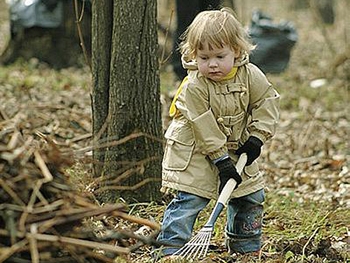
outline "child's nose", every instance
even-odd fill
[[[217,61],[214,59],[213,59],[209,61],[209,67],[214,68],[212,67],[217,67]]]

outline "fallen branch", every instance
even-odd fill
[[[94,249],[101,249],[107,251],[114,252],[118,254],[127,254],[131,252],[128,248],[120,247],[112,245],[102,243],[93,241],[90,241],[73,238],[56,236],[55,235],[41,234],[27,234],[27,237],[31,238],[35,238],[37,240],[42,241],[59,242],[78,246],[82,246]]]

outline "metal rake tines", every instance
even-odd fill
[[[182,257],[186,259],[199,259],[206,256],[209,246],[213,228],[211,227],[203,227],[198,233],[198,234],[193,237],[180,249],[175,253],[174,254]]]

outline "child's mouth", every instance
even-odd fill
[[[220,74],[220,72],[210,72],[209,75],[216,75]]]

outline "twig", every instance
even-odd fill
[[[57,200],[49,204],[45,204],[44,206],[40,207],[36,207],[35,210],[32,211],[32,214],[37,214],[44,213],[56,210],[60,206],[62,206],[65,202],[62,198],[61,200]]]
[[[342,52],[336,55],[331,62],[329,67],[330,69],[329,74],[328,72],[328,77],[331,77],[335,72],[337,68],[348,60],[350,59],[350,46],[347,46],[345,50]]]
[[[35,158],[35,162],[41,171],[45,179],[44,178],[44,183],[45,183],[49,182],[53,180],[53,177],[51,173],[45,163],[43,159],[38,151],[35,151],[34,154]]]
[[[111,141],[105,142],[105,141],[114,139],[113,136],[107,138],[102,140],[103,143],[99,142],[95,142],[97,143],[101,143],[95,146],[89,146],[75,151],[75,154],[82,154],[88,152],[92,150],[110,147],[117,146],[125,143],[130,140],[144,136],[143,137],[149,138],[156,141],[163,143],[163,139],[161,139],[151,135],[143,133],[144,132],[141,132],[137,133],[131,134],[127,136],[118,140]]]
[[[94,141],[94,143],[99,143],[98,145],[90,146],[75,151],[76,154],[88,152],[92,150],[115,146],[117,146],[122,144],[132,139],[138,138],[139,137],[144,136],[144,133],[135,133],[137,134],[132,134],[125,137],[121,139],[114,141],[107,142],[101,143],[105,140],[97,141]],[[109,137],[108,140],[113,140],[113,138]],[[104,139],[106,140],[108,139]]]
[[[164,60],[165,55],[165,51],[168,38],[169,31],[173,18],[174,10],[172,10],[170,15],[168,27],[166,29],[165,39],[164,41],[162,53],[161,58],[160,64],[162,65],[163,64],[169,59],[171,54],[165,59]]]
[[[130,251],[133,252],[137,250],[142,246],[146,244],[151,245],[157,245],[158,243],[156,240],[156,238],[159,233],[159,231],[157,231],[153,232],[153,233],[146,237],[138,235],[135,235],[135,234],[130,237],[140,240],[139,242],[138,242],[134,245],[130,247]]]
[[[80,44],[82,48],[84,57],[88,66],[89,66],[90,70],[91,73],[92,71],[92,66],[87,54],[87,51],[85,45],[84,39],[81,28],[80,24],[83,17],[84,9],[85,5],[85,1],[83,1],[82,9],[81,10],[81,14],[79,18],[78,7],[78,1],[76,0],[74,2],[76,21],[77,27],[79,39],[80,39]]]
[[[316,234],[320,228],[321,227],[317,227],[312,234],[303,247],[302,252],[302,263],[304,262],[305,254],[305,252],[306,248]],[[318,224],[324,223],[323,222],[330,214],[334,212],[335,211],[330,211],[320,220],[319,220]]]
[[[103,240],[110,240],[115,239],[120,240],[130,238],[137,240],[139,240],[142,245],[140,244],[137,245],[139,249],[139,247],[146,244],[150,245],[154,245],[160,243],[155,240],[155,236],[158,235],[159,231],[155,231],[151,234],[147,236],[136,234],[134,232],[126,230],[122,230],[118,232],[115,232],[110,230],[103,236]],[[133,245],[132,247],[133,248],[129,247],[131,252],[132,251],[136,249]]]
[[[75,261],[73,262],[80,263],[86,263],[85,257],[86,255],[86,249],[84,249],[81,247],[79,248],[79,252],[77,251],[76,246],[68,245],[64,245],[64,249],[72,256]],[[57,235],[56,233],[53,234]],[[85,252],[82,252],[83,251]]]
[[[79,211],[76,214],[74,210],[69,213],[70,212],[61,213],[60,216],[55,217],[47,220],[41,223],[40,224],[39,228],[39,232],[42,233],[53,226],[76,221],[85,218],[96,216],[103,214],[107,214],[111,213],[117,209],[121,209],[122,206],[106,205],[106,206],[98,208],[97,207],[93,208],[88,208],[78,209],[74,209]]]
[[[99,130],[93,134],[93,145],[94,145],[101,142],[101,138],[104,133],[105,133],[112,116],[109,112],[104,122]],[[91,101],[93,100],[91,97]],[[93,113],[92,115],[94,115]]]
[[[27,236],[31,236],[36,239],[42,241],[59,242],[73,245],[82,246],[88,247],[94,249],[101,249],[107,251],[114,252],[118,254],[126,254],[130,253],[130,252],[129,248],[100,243],[99,242],[84,240],[73,238],[56,236],[52,235],[44,234],[27,234]]]
[[[5,109],[0,108],[0,114],[1,118],[5,120],[9,120],[10,119],[7,114],[4,110]]]
[[[114,263],[117,262],[113,259],[109,258],[106,256],[102,254],[98,254],[98,253],[91,251],[85,251],[85,254],[90,257],[97,259],[97,262]]]
[[[317,227],[314,231],[313,233],[307,241],[303,247],[302,252],[302,263],[304,262],[305,254],[305,252],[306,248],[311,241],[318,231],[320,227]]]
[[[31,259],[32,263],[39,263],[39,254],[37,246],[37,241],[32,235],[28,238],[29,240],[29,244],[31,256]],[[36,234],[37,232],[37,228],[36,224],[32,224],[30,228],[31,234]]]
[[[22,206],[25,206],[25,204],[12,189],[7,183],[0,178],[0,185],[12,198],[16,203]]]
[[[117,211],[115,211],[111,214],[113,215],[132,222],[142,225],[148,226],[152,228],[153,229],[159,230],[160,229],[160,225],[158,223],[148,220],[132,216],[127,214],[123,212]]]
[[[84,198],[80,196],[72,195],[67,195],[76,199],[75,200],[76,205],[83,207],[96,207],[96,205],[89,200],[84,197]]]
[[[21,146],[27,150],[28,151],[24,151],[20,156],[20,165],[24,166],[29,161],[33,154],[36,148],[32,146],[34,138],[31,135],[25,142],[23,146]]]
[[[9,248],[0,250],[2,251],[2,252],[0,256],[0,263],[5,262],[8,258],[19,250],[24,248],[28,243],[28,242],[27,238],[16,243]]]
[[[25,230],[25,223],[29,214],[26,208],[25,211],[21,214],[18,224],[18,228],[19,230],[24,232]]]
[[[136,162],[130,163],[129,167],[133,166],[136,168],[132,168],[125,171],[120,174],[116,171],[114,172],[115,174],[104,176],[99,177],[95,180],[96,184],[98,182],[104,182],[107,184],[116,184],[126,178],[129,178],[133,173],[142,171],[144,165],[152,161],[158,160],[160,158],[155,156],[154,156],[152,157],[146,158],[142,160]],[[118,171],[121,172],[122,168]],[[117,177],[114,179],[112,178]]]
[[[298,148],[299,151],[303,150],[303,149],[307,144],[307,142],[312,132],[315,125],[315,122],[316,120],[319,116],[322,110],[319,107],[314,114],[311,121],[310,121],[308,126],[303,137],[304,138],[299,138],[300,143]]]
[[[331,42],[326,29],[323,22],[321,21],[320,16],[320,12],[315,2],[317,0],[309,0],[309,2],[312,12],[313,16],[316,21],[317,26],[319,26],[321,30],[322,34],[329,49],[332,54],[335,55],[335,50],[333,46],[332,42]]]
[[[44,180],[38,180],[34,186],[33,189],[30,199],[27,205],[26,210],[21,216],[19,222],[19,229],[22,231],[26,230],[25,229],[25,223],[29,213],[33,211],[33,207],[35,203],[37,197],[41,196],[44,200],[42,200],[44,205],[49,205],[48,201],[44,198],[39,191],[42,185],[43,181]],[[40,195],[38,194],[40,193]]]
[[[93,191],[96,193],[99,193],[108,190],[127,190],[131,191],[139,189],[139,188],[148,183],[152,182],[156,182],[162,180],[159,178],[147,178],[132,186],[119,185],[103,186]]]
[[[98,182],[103,182],[104,184],[105,185],[101,188],[105,187],[109,187],[106,185],[115,185],[121,181],[126,178],[128,178],[133,174],[135,173],[140,169],[136,168],[131,168],[119,175],[117,175],[117,178],[113,179],[113,178],[115,175],[114,174],[110,176],[103,176],[99,177],[95,180],[96,184]],[[97,190],[102,191],[102,190],[97,189]]]
[[[72,142],[74,143],[82,140],[87,139],[92,137],[92,134],[90,133],[86,133],[88,134],[83,134],[79,136],[77,136],[70,140],[67,141]]]
[[[37,197],[39,198],[44,205],[49,205],[49,202],[44,198],[40,192],[40,189],[43,183],[43,181],[42,180],[38,180],[35,184],[33,188],[32,194],[28,203],[27,208],[28,206],[28,211],[31,211],[35,203]]]
[[[29,148],[30,150],[30,147],[33,141],[33,138],[31,137],[30,136],[22,146],[15,149],[13,149],[11,153],[7,152],[3,152],[2,155],[2,159],[6,160],[10,163],[12,164],[14,160],[20,156],[27,155],[26,150],[27,152]],[[20,157],[20,162],[22,165],[23,161]]]
[[[25,210],[23,206],[19,206],[14,204],[2,203],[4,204],[0,204],[0,211],[3,210],[11,210],[21,212]]]
[[[15,130],[8,144],[7,145],[8,150],[11,150],[15,148],[17,144],[19,136],[21,135],[19,131],[17,130]]]

